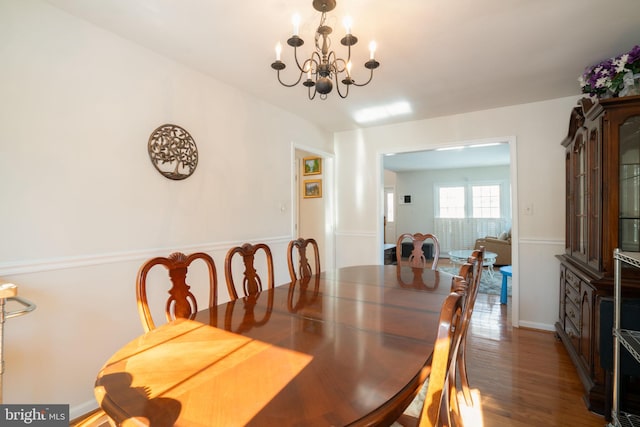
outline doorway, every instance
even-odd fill
[[[385,186],[384,191],[384,244],[392,244],[396,243],[396,239],[397,231],[396,233],[395,210],[396,209],[395,202],[395,186]]]
[[[425,169],[433,168],[452,169],[466,167],[475,167],[468,163],[462,163],[469,161],[476,161],[482,157],[476,149],[484,149],[490,151],[490,146],[502,145],[503,149],[500,155],[507,157],[503,161],[502,165],[508,165],[508,190],[510,194],[510,203],[507,209],[511,216],[512,254],[513,273],[512,278],[512,298],[511,309],[512,325],[518,327],[519,311],[518,296],[519,292],[518,245],[518,217],[516,209],[518,205],[517,192],[516,137],[507,137],[461,142],[455,145],[451,144],[445,147],[431,146],[418,147],[412,151],[398,152],[379,152],[380,171],[378,193],[381,200],[379,201],[380,223],[384,222],[386,195],[385,187],[389,186],[389,176],[398,174],[389,170],[388,163],[395,162],[402,157],[406,157],[409,167],[416,169],[420,168]],[[434,227],[434,219],[435,215],[434,200],[432,196],[425,197],[429,200],[426,208],[416,209],[420,200],[413,197],[409,205],[401,203],[401,199],[405,196],[405,188],[400,188],[399,183],[392,181],[395,185],[396,194],[395,203],[398,208],[395,213],[396,227],[401,233],[407,230],[401,230],[401,216],[412,209],[419,211],[413,215],[420,216],[421,226],[415,227],[420,232],[425,232],[425,228]],[[388,238],[386,227],[380,227],[377,240],[381,248]],[[436,156],[430,158],[423,157],[426,152]],[[498,154],[494,153],[490,158],[496,158]],[[429,184],[422,186],[421,190]],[[410,196],[411,191],[406,192]]]
[[[314,238],[318,244],[321,260],[321,266],[323,271],[335,269],[335,263],[334,214],[334,194],[333,165],[334,158],[331,154],[297,144],[292,144],[292,174],[291,204],[292,208],[291,227],[292,238]]]

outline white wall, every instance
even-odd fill
[[[578,96],[457,115],[338,133],[335,137],[338,217],[336,239],[338,267],[357,264],[379,263],[381,259],[380,227],[376,215],[381,209],[379,185],[382,181],[381,157],[384,152],[412,151],[458,144],[466,141],[507,137],[514,138],[517,149],[516,167],[518,200],[514,210],[518,226],[514,233],[514,243],[521,254],[520,265],[514,265],[514,273],[519,281],[519,293],[513,296],[519,315],[518,325],[552,330],[558,311],[558,264],[553,255],[564,252],[564,150],[560,143],[566,135],[570,113]],[[533,215],[524,215],[524,206],[532,206]]]
[[[328,153],[333,150],[331,136],[290,114],[106,32],[37,0],[0,0],[0,129],[0,184],[2,203],[0,222],[0,278],[19,284],[19,293],[39,305],[33,313],[6,322],[5,335],[4,403],[70,403],[72,418],[95,407],[92,388],[98,370],[112,353],[142,332],[135,302],[135,276],[143,259],[177,250],[209,252],[217,262],[221,301],[228,299],[223,277],[224,254],[233,244],[261,241],[270,244],[275,257],[276,281],[282,283],[288,279],[285,250],[291,235],[291,143],[300,142]],[[183,181],[171,181],[158,174],[147,156],[147,141],[152,130],[165,123],[179,124],[190,132],[198,145],[200,158],[194,175]]]

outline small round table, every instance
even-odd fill
[[[461,265],[467,262],[468,258],[473,254],[473,250],[453,250],[448,253],[450,258],[450,262]],[[487,267],[487,272],[489,277],[493,278],[494,276],[493,264],[496,262],[497,254],[493,252],[485,251],[483,261],[483,267]]]
[[[500,304],[507,304],[507,293],[508,277],[512,277],[512,265],[500,267],[499,271],[502,275],[502,282],[500,298]]]

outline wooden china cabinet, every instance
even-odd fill
[[[566,180],[566,242],[565,253],[558,256],[560,263],[559,319],[556,325],[557,334],[564,344],[576,368],[585,390],[584,398],[589,409],[608,416],[611,388],[608,375],[601,366],[600,345],[600,329],[600,301],[613,295],[614,270],[613,249],[618,248],[624,251],[640,252],[640,95],[591,102],[588,98],[581,99],[571,113],[568,134],[562,143],[565,148]],[[627,296],[640,297],[640,274],[630,269],[624,272],[623,289]]]

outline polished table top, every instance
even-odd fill
[[[421,371],[430,356],[437,331],[440,308],[451,287],[451,275],[437,271],[389,265],[347,267],[315,277],[306,285],[296,282],[262,292],[252,299],[242,298],[199,313],[195,319],[173,321],[133,340],[110,358],[99,373],[95,384],[95,395],[103,410],[120,424],[161,426],[178,425],[226,426],[243,425],[268,426],[310,426],[389,425],[404,410],[419,388]]]

